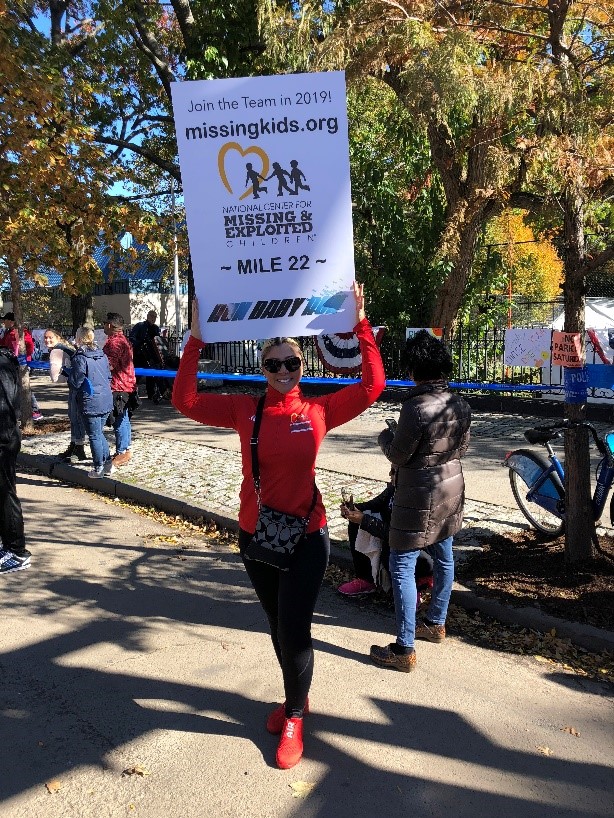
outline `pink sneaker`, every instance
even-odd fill
[[[354,596],[374,593],[376,589],[376,584],[357,578],[339,586],[337,590],[343,595],[350,596]]]

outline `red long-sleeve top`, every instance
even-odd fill
[[[262,503],[296,516],[306,516],[313,500],[316,456],[325,434],[331,429],[347,422],[361,413],[378,398],[385,386],[385,376],[381,357],[368,322],[365,318],[353,329],[359,340],[362,356],[362,380],[325,396],[305,397],[298,386],[284,395],[268,385],[259,436],[258,451]],[[250,395],[218,395],[198,392],[196,375],[200,350],[204,343],[191,337],[186,345],[174,384],[172,400],[175,407],[186,416],[206,425],[235,429],[240,436],[243,478],[240,493],[239,525],[244,531],[254,532],[258,517],[257,499],[253,482],[250,443],[253,430],[258,397]],[[325,510],[319,491],[316,505],[308,521],[307,532],[315,531],[326,524]]]
[[[132,346],[122,331],[109,336],[103,348],[104,353],[107,355],[112,375],[111,386],[112,392],[121,392],[132,393],[136,386],[136,379],[134,370]]]
[[[19,353],[19,336],[17,328],[14,326],[5,331],[4,335],[0,339],[0,347],[9,349],[17,357]]]

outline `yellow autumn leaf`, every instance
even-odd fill
[[[541,754],[547,756],[551,756],[553,751],[548,747],[546,746],[538,746],[537,749]]]
[[[56,793],[61,789],[62,785],[60,781],[56,779],[51,779],[53,780],[48,781],[45,785],[49,793]]]
[[[140,765],[136,765],[129,768],[124,769],[122,773],[123,776],[130,776],[134,775],[143,776],[148,776],[152,773],[144,767]]]
[[[311,792],[315,785],[316,784],[303,781],[299,781],[288,784],[292,790],[293,797],[298,798],[306,798]]]

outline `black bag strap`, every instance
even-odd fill
[[[260,503],[260,477],[258,455],[257,451],[259,431],[261,424],[265,398],[264,394],[259,400],[257,405],[252,436],[250,440],[252,463],[252,473],[257,495]]]
[[[252,474],[258,502],[259,509],[261,505],[261,492],[260,475],[258,455],[258,441],[264,406],[266,395],[263,395],[259,400],[257,405],[254,422],[254,426],[250,442],[252,462]],[[306,525],[317,503],[317,487],[314,479],[314,485],[312,501],[308,514],[304,519]]]

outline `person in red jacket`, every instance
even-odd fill
[[[362,378],[360,382],[319,397],[304,397],[299,385],[303,370],[303,357],[297,342],[290,338],[275,338],[265,343],[262,352],[262,368],[267,384],[258,448],[262,503],[295,516],[309,517],[305,534],[296,547],[290,571],[283,571],[247,557],[245,551],[255,531],[258,517],[258,504],[253,478],[250,445],[259,397],[252,395],[217,395],[197,392],[197,367],[201,349],[204,345],[196,300],[193,305],[191,335],[182,356],[173,391],[173,404],[183,414],[203,424],[235,429],[240,436],[243,478],[240,493],[239,526],[239,547],[247,573],[270,623],[272,643],[283,675],[285,702],[270,713],[266,725],[268,732],[281,735],[276,757],[278,768],[287,769],[299,762],[303,751],[303,715],[308,713],[308,694],[312,680],[314,659],[311,634],[312,618],[330,550],[325,511],[320,493],[316,492],[314,505],[315,460],[320,444],[328,431],[356,417],[378,398],[385,386],[384,369],[371,327],[365,316],[363,287],[354,283],[357,321],[354,330],[359,339],[362,356]]]
[[[0,317],[4,324],[4,333],[0,340],[0,348],[7,348],[16,358],[19,354],[19,333],[15,321],[15,317],[13,312],[7,312],[5,315]]]
[[[0,348],[7,348],[15,357],[19,357],[19,332],[15,320],[14,312],[8,312],[0,318],[4,321],[5,330],[4,334],[0,340]],[[24,344],[26,352],[26,362],[31,361],[35,347],[34,341],[28,327],[23,327],[24,339]],[[31,394],[32,418],[35,422],[43,419],[37,400],[33,392]]]
[[[113,465],[118,468],[131,460],[131,439],[130,400],[132,394],[136,388],[136,380],[134,368],[132,346],[123,331],[124,319],[119,313],[109,312],[104,325],[104,331],[108,338],[103,348],[109,362],[112,375],[111,388],[113,395],[113,423],[116,445],[116,452],[113,458]]]

